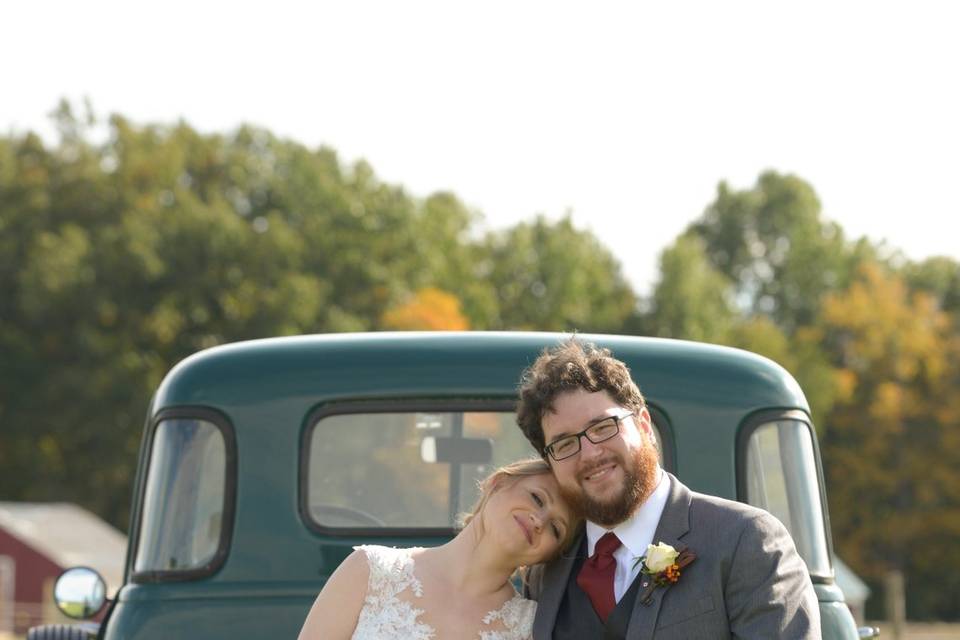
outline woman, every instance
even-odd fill
[[[507,465],[488,476],[481,485],[481,496],[471,513],[464,518],[464,528],[447,544],[434,548],[395,549],[377,546],[358,547],[335,571],[316,600],[299,635],[300,640],[352,638],[356,640],[459,638],[487,640],[523,640],[531,638],[536,603],[520,596],[510,581],[518,568],[550,560],[567,548],[576,534],[580,522],[562,500],[548,463],[542,460],[524,460]]]

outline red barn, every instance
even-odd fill
[[[53,583],[65,569],[76,566],[88,566],[98,571],[107,583],[107,593],[112,595],[121,584],[127,541],[122,533],[87,510],[70,503],[32,503],[0,502],[0,632],[24,633],[28,627],[45,622],[58,621],[62,619],[52,600]]]

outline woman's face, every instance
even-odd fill
[[[514,478],[504,478],[491,495],[484,509],[483,518],[486,531],[492,534],[503,551],[515,557],[518,566],[536,564],[550,559],[558,554],[564,541],[576,523],[570,509],[560,496],[558,485],[551,472],[537,475]]]

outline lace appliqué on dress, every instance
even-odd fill
[[[409,638],[413,640],[432,640],[436,632],[428,625],[415,621],[424,611],[398,598],[399,594],[409,588],[416,597],[422,597],[422,586],[413,573],[414,565],[410,549],[397,549],[373,545],[354,547],[366,554],[369,567],[369,576],[367,593],[352,640],[380,640],[388,638]]]
[[[537,605],[535,601],[527,599],[517,593],[499,609],[488,613],[483,619],[484,624],[490,624],[499,619],[506,629],[502,631],[480,631],[480,640],[527,640],[532,638],[532,631]]]
[[[416,598],[422,597],[422,586],[414,573],[414,561],[411,554],[415,549],[400,549],[371,545],[354,547],[366,554],[369,567],[369,577],[367,593],[352,640],[380,640],[396,638],[415,640],[433,640],[437,633],[430,625],[416,621],[424,611],[397,597],[408,588]],[[487,626],[499,620],[505,628],[501,630],[479,631],[479,640],[529,640],[532,636],[532,630],[536,609],[536,602],[524,598],[518,593],[497,610],[489,612],[481,621]]]

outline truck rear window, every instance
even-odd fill
[[[416,411],[339,414],[326,416],[315,423],[309,435],[306,493],[306,512],[312,522],[324,528],[382,528],[421,529],[454,527],[458,514],[470,508],[477,496],[477,481],[502,464],[536,454],[516,425],[513,412],[479,411]]]
[[[478,497],[478,482],[498,467],[520,459],[539,456],[517,427],[515,414],[510,402],[504,410],[391,410],[321,415],[307,432],[303,495],[303,511],[310,524],[323,530],[337,529],[352,530],[385,528],[415,534],[426,529],[451,529],[457,525],[458,516],[471,508]]]

